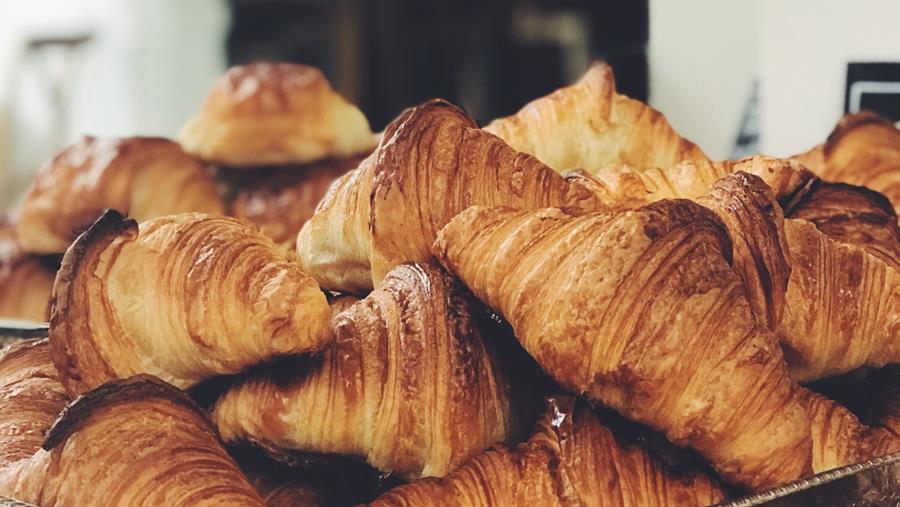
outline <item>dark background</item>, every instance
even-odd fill
[[[466,108],[480,123],[514,112],[525,103],[577,78],[592,59],[604,59],[614,67],[619,91],[644,101],[647,96],[647,63],[645,50],[648,37],[648,0],[626,1],[589,0],[540,1],[506,0],[493,1],[453,0],[426,2],[411,0],[231,0],[233,22],[226,42],[229,65],[261,60],[282,60],[312,65],[321,68],[337,90],[362,108],[376,131],[381,129],[402,109],[434,97],[443,97]]]

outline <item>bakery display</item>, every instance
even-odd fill
[[[273,242],[251,226],[233,219],[199,214],[183,214],[153,219],[140,225],[110,210],[76,240],[64,257],[54,285],[49,335],[55,364],[68,391],[78,395],[114,378],[126,378],[139,373],[150,373],[185,389],[215,375],[236,373],[249,366],[279,356],[316,351],[331,339],[330,312],[325,296],[311,278],[279,251]]]
[[[757,155],[739,160],[714,160],[674,130],[659,111],[617,92],[611,67],[596,63],[577,81],[480,128],[464,110],[440,98],[406,109],[379,134],[373,134],[363,112],[334,90],[319,69],[292,63],[259,63],[230,68],[180,134],[179,143],[158,138],[86,139],[64,150],[41,170],[18,209],[0,227],[0,316],[49,321],[49,339],[18,342],[0,353],[0,495],[40,505],[461,505],[708,505],[900,452],[900,223],[897,219],[900,137],[891,123],[866,113],[844,118],[824,145],[791,159]]]
[[[187,212],[223,213],[223,204],[212,181],[199,160],[189,155],[176,143],[167,139],[142,137],[120,138],[98,138],[87,136],[63,150],[41,168],[16,213],[16,230],[18,239],[24,251],[50,254],[63,253],[73,240],[108,209],[115,209],[140,221],[166,215]]]

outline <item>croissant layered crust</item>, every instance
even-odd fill
[[[845,116],[838,124],[823,146],[824,163],[817,168],[819,176],[828,181],[842,182],[868,187],[885,195],[891,202],[896,213],[900,213],[900,131],[888,120],[867,111]]]
[[[19,342],[0,350],[0,435],[0,475],[5,468],[30,457],[41,447],[45,434],[68,401],[68,396],[58,378],[58,374],[52,362],[48,343],[46,339],[37,341],[33,340]],[[1,487],[0,495],[8,494]]]
[[[515,151],[498,138],[481,130],[459,108],[441,100],[434,100],[407,110],[388,126],[378,147],[359,167],[336,182],[298,236],[297,247],[301,263],[326,289],[353,292],[364,292],[376,286],[392,268],[405,262],[427,262],[432,259],[429,248],[439,229],[455,215],[472,205],[502,205],[520,209],[559,206],[594,209],[598,206],[595,195],[583,188],[571,185],[555,172],[532,157]]]
[[[262,165],[306,163],[334,156],[351,156],[371,149],[375,140],[364,114],[334,91],[322,73],[314,67],[285,63],[255,63],[231,68],[216,84],[206,99],[201,110],[188,121],[179,135],[179,140],[186,150],[204,159],[234,167],[254,168]]]
[[[40,253],[63,253],[74,239],[108,209],[115,209],[140,221],[166,215],[187,212],[223,214],[224,206],[213,182],[200,161],[184,152],[175,142],[166,139],[142,137],[104,139],[85,137],[62,151],[39,171],[18,210],[17,232],[20,243],[26,251]]]
[[[725,479],[755,489],[791,481],[810,472],[810,432],[805,411],[796,394],[779,348],[770,334],[757,324],[741,283],[726,259],[732,250],[724,226],[710,210],[688,201],[664,201],[632,211],[578,215],[556,209],[529,211],[473,207],[457,216],[442,230],[434,246],[435,256],[483,301],[507,318],[524,348],[563,386],[608,406],[631,418],[664,432],[673,443],[694,447],[709,459]]]
[[[662,114],[643,103],[616,93],[614,76],[611,67],[599,62],[593,65],[576,84],[562,88],[547,96],[532,101],[514,115],[495,120],[485,127],[486,131],[495,134],[516,150],[533,155],[543,162],[561,173],[575,169],[583,169],[592,174],[604,168],[625,165],[638,168],[669,167],[686,160],[709,160],[700,148],[677,134]]]
[[[823,234],[810,222],[803,220],[786,220],[785,233],[789,245],[792,270],[788,286],[786,311],[777,331],[795,379],[802,382],[850,371],[861,366],[879,367],[900,361],[900,288],[900,274],[893,268],[861,248],[835,241]]]
[[[455,506],[478,507],[518,505],[566,506],[577,505],[668,506],[704,506],[724,500],[725,496],[715,479],[697,471],[675,471],[656,459],[640,446],[623,442],[586,406],[569,397],[558,397],[548,400],[548,411],[541,417],[531,438],[513,448],[497,446],[467,461],[445,478],[426,478],[394,489],[372,502],[372,506]]]
[[[55,268],[51,259],[24,252],[16,238],[14,227],[0,222],[0,317],[45,322],[49,315],[49,305],[50,295],[55,275]]]
[[[141,375],[130,379],[111,382],[79,398],[64,411],[48,433],[41,450],[15,470],[0,473],[0,490],[11,491],[14,498],[48,507],[91,505],[174,506],[264,506],[263,501],[222,446],[214,428],[204,414],[185,393],[150,376]]]
[[[273,357],[315,351],[331,339],[329,305],[313,279],[279,253],[275,244],[253,227],[233,219],[199,214],[183,214],[151,220],[140,225],[111,210],[75,242],[65,255],[54,288],[50,327],[50,338],[54,361],[69,392],[79,394],[112,379],[143,373],[152,374],[184,389],[214,375],[233,373]]]
[[[506,377],[489,352],[489,346],[472,316],[472,302],[459,283],[435,267],[414,264],[398,266],[386,277],[381,287],[357,303],[345,298],[338,304],[345,309],[334,316],[335,342],[325,349],[320,360],[303,367],[293,364],[281,371],[254,376],[227,391],[215,406],[213,417],[226,441],[247,439],[268,448],[363,456],[373,467],[407,478],[445,475],[458,464],[496,442],[508,439],[513,426]]]

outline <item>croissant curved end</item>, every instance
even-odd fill
[[[889,120],[873,112],[867,111],[862,111],[857,113],[846,115],[839,121],[827,138],[823,146],[823,150],[826,156],[830,153],[835,146],[843,137],[857,128],[869,124],[880,124],[888,126],[893,126]]]
[[[48,431],[42,447],[49,451],[61,444],[80,428],[94,413],[106,407],[126,402],[131,403],[142,400],[157,399],[180,405],[198,413],[213,434],[218,435],[216,429],[199,407],[187,393],[152,375],[146,374],[139,374],[126,379],[113,380],[77,398],[64,409]]]
[[[73,308],[83,302],[87,295],[83,294],[84,298],[80,297],[78,278],[97,262],[96,255],[119,237],[132,242],[138,237],[138,225],[135,220],[127,219],[118,211],[111,209],[105,212],[96,222],[77,238],[64,255],[54,283],[51,298],[50,325],[49,336],[52,358],[59,371],[61,380],[68,389],[70,382],[80,380],[77,361],[72,351],[72,344],[80,335],[69,320]]]

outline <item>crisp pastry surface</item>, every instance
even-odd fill
[[[579,214],[553,209],[530,211],[473,207],[458,215],[441,232],[434,246],[435,255],[450,271],[458,275],[477,297],[505,316],[525,349],[564,387],[597,400],[631,418],[664,432],[673,443],[693,447],[706,456],[726,480],[756,489],[788,482],[811,473],[810,428],[774,336],[757,324],[741,282],[727,261],[731,248],[724,226],[711,211],[690,201],[662,201],[630,212]]]
[[[185,393],[153,377],[142,375],[128,379],[111,382],[79,398],[67,407],[48,433],[41,450],[14,469],[0,473],[0,491],[11,491],[11,497],[46,507],[60,507],[90,505],[166,506],[226,506],[261,507],[265,504],[223,447],[207,417]]]
[[[499,441],[508,440],[513,428],[506,376],[491,353],[490,336],[484,336],[471,314],[474,303],[458,282],[434,266],[400,265],[388,275],[381,287],[362,300],[349,305],[353,299],[341,298],[335,305],[342,310],[334,316],[335,342],[324,350],[322,356],[304,364],[293,363],[254,376],[229,390],[217,403],[212,415],[226,441],[251,440],[269,448],[363,456],[373,467],[409,479],[425,476],[443,476],[464,460]]]
[[[570,183],[531,156],[515,151],[498,138],[479,129],[461,109],[441,100],[434,100],[407,110],[387,127],[380,145],[358,168],[339,179],[331,188],[310,220],[302,228],[297,241],[299,261],[327,290],[363,293],[376,287],[391,268],[406,262],[432,262],[429,248],[439,229],[455,215],[471,205],[502,205],[522,209],[550,206],[567,206],[594,210],[600,205],[591,192]]]
[[[0,475],[4,469],[32,456],[41,446],[47,431],[68,402],[68,397],[60,381],[55,367],[52,362],[48,340],[21,341],[0,350],[0,435]],[[1,487],[0,495],[8,494]]]
[[[180,133],[179,140],[186,150],[206,160],[235,167],[253,168],[262,165],[292,163],[300,164],[331,157],[351,156],[370,150],[376,140],[363,113],[335,92],[322,73],[314,67],[285,63],[255,63],[231,68],[214,86],[199,112],[189,120]]]
[[[7,318],[46,322],[49,315],[49,301],[56,270],[56,259],[25,253],[17,240],[14,226],[0,222],[0,318]]]
[[[80,237],[64,257],[54,288],[50,327],[50,338],[56,363],[67,388],[73,393],[81,393],[109,380],[148,372],[184,389],[212,376],[233,373],[274,357],[315,351],[331,339],[330,311],[325,297],[312,278],[286,259],[270,239],[251,226],[230,218],[196,214],[172,215],[138,224],[110,211]]]
[[[559,506],[582,505],[614,505],[639,507],[662,506],[704,506],[724,500],[725,494],[715,478],[695,470],[674,470],[652,456],[637,444],[623,442],[582,402],[564,396],[548,400],[548,411],[541,417],[533,434],[527,441],[514,447],[497,446],[467,461],[447,477],[422,479],[390,491],[370,504],[376,506],[453,506],[478,507],[524,505]]]
[[[662,114],[643,103],[616,93],[613,72],[607,64],[599,63],[592,66],[576,84],[562,88],[547,96],[539,98],[526,105],[515,115],[495,120],[484,129],[498,136],[516,150],[530,154],[561,173],[581,168],[591,174],[611,166],[630,166],[638,169],[670,167],[687,160],[709,160],[700,148],[677,134]]]
[[[254,171],[234,170],[222,170],[220,178],[230,189],[228,203],[228,214],[253,224],[279,244],[289,243],[292,250],[301,226],[311,218],[317,206],[335,180],[347,172],[356,168],[364,157],[335,158],[304,165],[271,166]]]
[[[164,215],[186,212],[224,213],[224,206],[213,181],[199,160],[185,153],[175,142],[161,138],[136,137],[126,138],[96,138],[87,136],[78,142],[66,148],[41,168],[18,210],[17,223],[18,238],[24,250],[39,253],[63,253],[74,239],[108,209],[113,209],[141,221]]]

